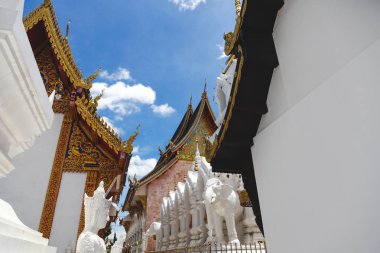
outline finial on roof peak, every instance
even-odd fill
[[[71,21],[71,19],[69,19],[66,26],[66,30],[65,39],[68,39],[69,32]]]
[[[202,99],[206,99],[207,97],[207,90],[206,92],[207,84],[207,80],[205,77],[204,88],[202,95]]]
[[[188,109],[192,109],[192,96],[191,94],[189,104],[188,105]]]

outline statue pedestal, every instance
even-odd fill
[[[0,252],[23,253],[27,252],[30,253],[56,253],[56,248],[48,246],[48,239],[42,237],[42,234],[24,225],[18,218],[12,207],[6,202],[0,199]]]

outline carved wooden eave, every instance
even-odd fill
[[[91,76],[88,78],[83,78],[83,75],[76,64],[69,46],[68,40],[66,37],[62,36],[52,4],[50,0],[45,0],[42,4],[27,15],[24,19],[24,25],[27,32],[37,25],[40,22],[42,22],[48,35],[50,44],[55,53],[57,58],[63,69],[68,78],[75,88],[83,88],[87,90],[91,88],[92,84],[93,77]]]

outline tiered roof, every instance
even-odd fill
[[[124,204],[123,210],[129,210],[137,190],[157,178],[169,169],[180,160],[193,160],[194,150],[195,146],[190,148],[191,156],[187,157],[185,153],[188,153],[185,149],[191,139],[195,137],[195,132],[200,126],[202,121],[207,121],[208,125],[208,130],[210,134],[216,130],[215,117],[210,105],[206,91],[204,91],[201,99],[194,112],[190,103],[180,123],[165,149],[164,151],[160,151],[160,157],[156,165],[152,171],[139,180],[130,181],[130,186]],[[200,138],[205,138],[208,136],[204,136]]]
[[[138,188],[148,183],[158,177],[177,162],[177,161],[182,159],[179,156],[180,151],[192,135],[194,131],[198,126],[200,121],[203,114],[206,114],[210,117],[208,117],[212,123],[213,131],[215,131],[216,127],[215,121],[215,117],[210,105],[207,94],[204,90],[202,98],[194,112],[192,112],[192,107],[190,103],[187,110],[184,115],[181,122],[167,146],[165,151],[161,154],[159,159],[154,169],[138,181],[137,189]]]

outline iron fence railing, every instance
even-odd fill
[[[196,246],[190,246],[172,249],[157,251],[144,251],[147,253],[266,253],[266,246],[265,241],[261,241],[248,244],[225,244],[209,243],[204,245]]]

